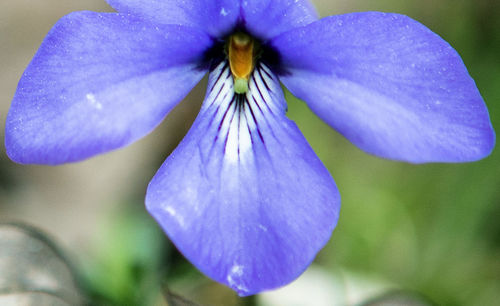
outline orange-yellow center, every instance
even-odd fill
[[[235,83],[235,92],[240,93],[245,93],[248,89],[248,80],[254,68],[254,40],[249,35],[239,32],[232,35],[229,40],[229,45],[228,52],[230,67]]]

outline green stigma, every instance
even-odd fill
[[[235,78],[234,83],[234,91],[238,94],[245,94],[248,90],[248,82],[246,79],[240,78]]]

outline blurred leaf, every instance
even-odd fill
[[[25,225],[6,223],[0,223],[0,305],[77,305],[82,304],[82,299],[77,286],[73,272],[67,261],[61,252],[52,241],[39,231],[31,227]]]
[[[182,297],[178,295],[174,294],[167,290],[164,294],[165,294],[165,299],[168,306],[197,306],[199,305]]]
[[[363,303],[359,306],[430,306],[435,304],[430,302],[429,300],[418,293],[398,290],[394,290],[383,294],[370,300]]]

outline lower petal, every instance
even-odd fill
[[[328,240],[336,224],[340,207],[340,199],[335,183],[294,124],[284,116],[286,104],[279,83],[271,71],[260,64],[253,73],[246,96],[234,94],[232,77],[226,62],[222,64],[211,73],[208,92],[200,113],[193,126],[176,150],[171,154],[150,183],[146,198],[146,206],[182,253],[202,271],[212,278],[227,285],[242,295],[248,295],[287,284],[301,274]]]

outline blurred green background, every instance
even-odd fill
[[[205,80],[169,116],[161,126],[150,135],[129,147],[76,164],[53,167],[16,165],[8,159],[2,145],[0,151],[0,220],[22,221],[42,229],[53,238],[74,264],[74,271],[88,303],[110,305],[166,305],[170,291],[202,304],[215,305],[359,305],[395,289],[413,298],[413,305],[498,305],[500,298],[500,155],[498,148],[487,158],[476,163],[414,165],[384,160],[363,153],[313,115],[304,104],[288,94],[289,117],[296,121],[315,151],[331,172],[342,195],[342,208],[339,223],[330,241],[304,276],[290,286],[267,294],[241,299],[228,289],[205,278],[179,254],[144,210],[143,199],[147,184],[158,168],[188,129],[203,99]],[[496,0],[441,0],[319,1],[314,1],[321,16],[360,11],[385,11],[405,14],[423,23],[446,40],[459,52],[487,103],[494,128],[500,125],[500,2]],[[103,0],[72,1],[68,0],[18,0],[0,2],[0,118],[2,127],[19,78],[47,32],[58,19],[69,12],[79,10],[110,11]]]

